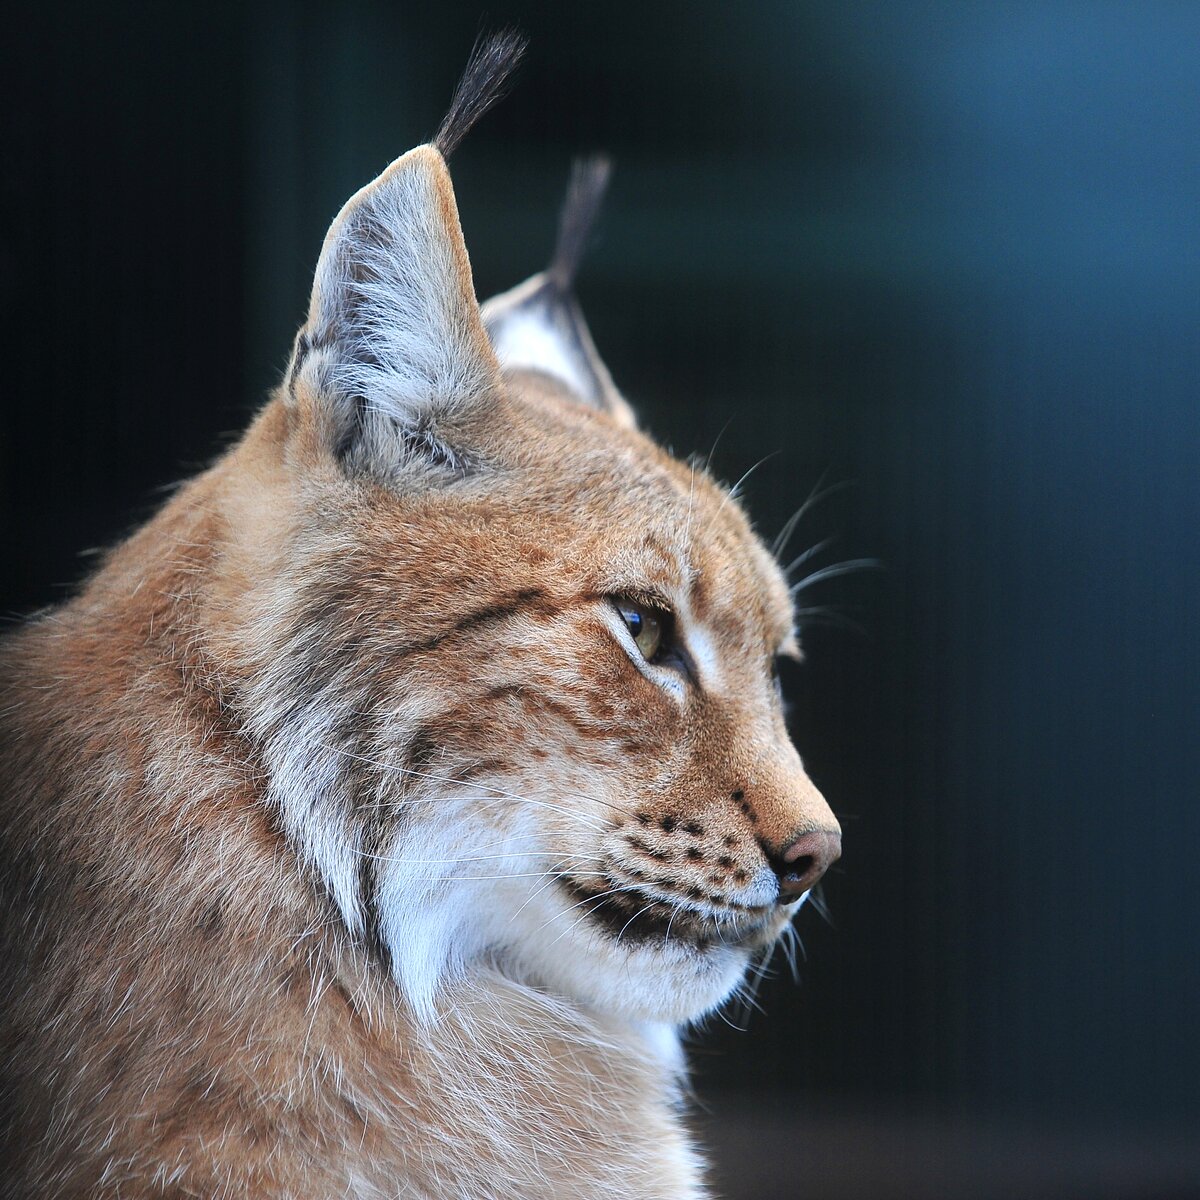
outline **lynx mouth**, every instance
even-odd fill
[[[614,881],[608,886],[585,885],[565,874],[558,881],[585,918],[618,941],[634,944],[677,941],[702,951],[715,947],[753,946],[760,942],[771,912],[767,907],[748,909],[736,913],[725,911],[707,912],[653,896],[638,888],[619,885]]]

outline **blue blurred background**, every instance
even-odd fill
[[[801,978],[767,982],[754,1009],[732,1009],[694,1037],[699,1112],[726,1197],[1200,1196],[1200,642],[1195,613],[1200,587],[1200,8],[1191,3],[600,3],[112,4],[27,8],[9,27],[0,279],[4,339],[1,611],[12,615],[63,596],[88,567],[78,550],[111,541],[242,426],[284,365],[324,229],[346,195],[435,128],[478,29],[514,22],[533,43],[517,88],[463,144],[452,165],[480,295],[502,290],[544,264],[571,155],[604,148],[617,159],[614,188],[579,289],[599,347],[650,430],[682,452],[714,452],[714,470],[731,481],[771,453],[746,483],[747,505],[769,537],[819,482],[846,484],[802,521],[793,550],[839,535],[820,563],[871,554],[887,569],[815,585],[808,661],[789,678],[798,745],[846,827],[846,857],[825,888],[833,923],[803,913]]]

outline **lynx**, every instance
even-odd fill
[[[577,171],[550,268],[508,293],[478,305],[445,156],[498,89],[518,47],[499,37],[474,57],[438,138],[403,155],[341,209],[320,251],[309,311],[281,385],[238,443],[106,558],[72,602],[26,621],[0,648],[0,869],[3,1197],[689,1198],[708,1195],[681,1107],[685,1068],[676,1031],[721,1004],[772,946],[840,848],[839,827],[789,741],[774,673],[776,656],[798,654],[787,582],[732,495],[646,438],[597,353],[570,287],[606,173],[595,161]]]

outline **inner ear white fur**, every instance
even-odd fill
[[[628,428],[636,425],[632,410],[621,396],[596,348],[575,297],[546,273],[541,273],[503,294],[491,298],[483,305],[482,316],[499,362],[505,369],[531,369],[548,374],[564,385],[573,398],[581,404],[610,414]]]
[[[295,381],[304,380],[335,406],[342,437],[362,439],[378,455],[400,431],[417,431],[427,438],[438,422],[452,417],[497,388],[500,370],[481,320],[449,175],[441,154],[432,146],[419,146],[402,156],[346,203],[325,238],[315,275],[308,320],[300,335],[289,376],[289,393],[295,395]]]

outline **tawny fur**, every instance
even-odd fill
[[[699,470],[668,457],[618,413],[587,406],[547,373],[501,370],[479,318],[444,163],[430,146],[404,157],[335,223],[319,270],[312,311],[287,380],[238,445],[112,554],[73,602],[29,620],[0,647],[2,985],[4,1197],[696,1197],[706,1194],[680,1111],[681,1068],[672,1029],[718,1004],[786,924],[793,908],[765,897],[765,856],[808,828],[837,828],[788,741],[769,668],[792,634],[787,586],[734,500]],[[662,597],[692,652],[691,682],[639,662],[610,597]],[[618,879],[624,896],[646,888],[713,941],[634,939],[594,923],[588,901]],[[386,279],[392,254],[418,255],[415,292]],[[411,223],[399,249],[362,216]],[[389,304],[412,305],[404,324],[381,330]],[[358,253],[364,225],[373,263],[365,291]]]

